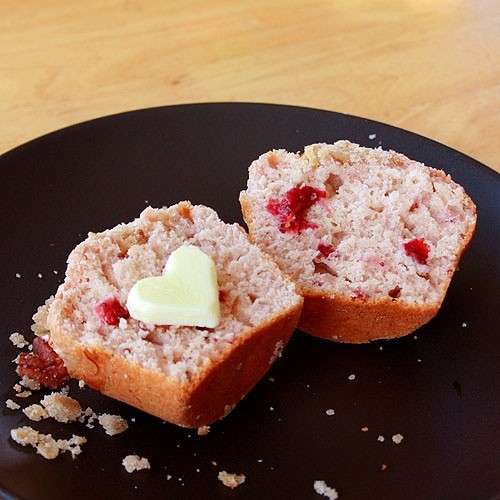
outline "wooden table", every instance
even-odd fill
[[[3,0],[0,5],[0,112],[1,120],[0,153],[44,133],[87,119],[131,109],[185,102],[222,101],[252,101],[284,103],[322,108],[368,117],[409,129],[449,145],[500,171],[500,0],[419,0],[241,1],[232,0],[136,1]]]

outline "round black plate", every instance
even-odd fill
[[[237,194],[245,186],[248,163],[271,147],[298,151],[308,143],[346,138],[363,145],[388,147],[450,173],[476,201],[479,216],[477,234],[454,279],[440,314],[426,327],[402,340],[359,346],[340,345],[296,333],[280,361],[225,421],[214,425],[210,434],[199,438],[194,431],[180,429],[92,391],[72,386],[72,395],[97,411],[120,414],[132,421],[128,432],[110,438],[101,430],[51,421],[29,422],[22,413],[3,408],[0,423],[0,483],[6,495],[32,499],[77,498],[252,498],[314,499],[313,480],[323,479],[347,499],[490,499],[500,492],[499,373],[499,207],[500,176],[472,159],[431,140],[381,123],[325,111],[273,105],[227,103],[173,106],[126,113],[79,124],[34,140],[0,157],[2,224],[0,287],[3,335],[0,364],[1,402],[10,397],[25,406],[40,399],[35,393],[29,400],[17,400],[11,387],[17,380],[11,360],[18,352],[6,338],[14,331],[29,332],[31,313],[55,290],[63,275],[68,252],[91,231],[98,231],[135,217],[146,205],[163,206],[185,199],[214,207],[225,221],[241,221]],[[74,461],[67,454],[49,462],[9,440],[10,428],[27,424],[60,438],[76,433],[89,437],[83,453]],[[127,475],[121,464],[122,457],[133,452],[149,458],[153,469]],[[247,474],[247,482],[232,492],[217,480],[218,470]],[[399,432],[405,439],[396,446],[390,438]],[[327,416],[324,410],[335,409],[335,415]]]

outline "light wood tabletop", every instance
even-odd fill
[[[3,0],[0,4],[0,102],[1,123],[0,153],[42,134],[87,119],[133,109],[186,102],[231,101],[275,102],[322,108],[371,118],[423,134],[472,156],[500,171],[500,0],[408,0],[250,1],[218,0],[207,1],[57,0]]]

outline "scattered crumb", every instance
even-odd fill
[[[112,415],[104,413],[98,417],[99,424],[102,426],[106,433],[108,435],[112,436],[123,432],[128,429],[128,425],[127,421],[118,415]]]
[[[215,467],[218,465],[217,462],[213,461],[210,463]]]
[[[167,476],[167,480],[171,480],[172,478],[172,477],[169,473]]]
[[[268,381],[271,382],[275,382],[275,378],[273,377],[268,377]]]
[[[21,392],[22,388],[20,384],[18,383],[16,383],[13,387],[13,389],[17,392]]]
[[[81,380],[79,380],[78,383],[79,388],[81,389],[85,387],[85,381]]]
[[[39,279],[43,278],[43,277],[42,273],[38,273],[37,276]]]
[[[61,452],[67,451],[71,453],[73,459],[82,452],[80,444],[81,445],[87,442],[87,440],[85,437],[74,435],[71,436],[73,437],[68,440],[58,439],[57,444]]]
[[[130,473],[141,470],[146,469],[151,469],[150,464],[148,459],[143,457],[139,457],[138,455],[128,455],[122,460],[122,464],[127,472]]]
[[[352,381],[355,380],[356,376],[355,374],[351,374],[348,376],[348,380]]]
[[[34,421],[39,421],[43,419],[48,418],[48,415],[46,411],[41,405],[37,404],[33,404],[23,409],[23,413],[31,420]]]
[[[400,444],[403,440],[404,439],[403,435],[402,435],[398,433],[392,436],[392,441],[396,444]]]
[[[377,441],[382,442],[386,441],[385,440],[384,436],[382,435],[380,435],[377,437]]]
[[[18,278],[18,279],[22,277],[23,276],[19,273],[15,273],[15,277]]]
[[[415,334],[413,337],[414,340],[417,340],[418,338],[417,334],[416,336]]]
[[[34,446],[38,443],[39,437],[39,433],[35,430],[28,426],[16,428],[10,431],[12,439],[23,446],[30,445]]]
[[[379,346],[379,350],[382,351],[383,350],[383,346]]]
[[[62,393],[53,392],[42,399],[41,403],[45,408],[49,416],[60,422],[65,423],[75,421],[81,416],[82,412],[80,404],[72,398]]]
[[[197,468],[194,470],[198,473],[200,473],[200,469],[198,468]]]
[[[86,427],[90,429],[94,428],[93,422],[98,419],[98,415],[89,407],[87,407],[85,411],[83,411],[78,419],[79,423],[84,423],[87,418],[87,420]]]
[[[210,431],[210,426],[202,426],[197,429],[197,433],[199,436],[203,436],[207,435]]]
[[[259,463],[262,463],[263,461],[263,459],[257,459],[258,464]]]
[[[50,460],[56,458],[59,453],[59,448],[56,441],[52,437],[50,434],[42,434],[28,426],[24,426],[16,429],[11,429],[11,435],[12,439],[23,446],[29,445],[35,448],[37,453]]]
[[[26,398],[32,395],[32,392],[27,390],[24,391],[20,392],[19,392],[14,396],[21,398]]]
[[[274,407],[271,406],[269,407],[270,411],[274,411]]]
[[[327,414],[325,415],[331,416],[335,414],[335,410],[333,409],[327,409],[325,413]]]
[[[130,418],[131,422],[135,423],[136,422],[136,418],[134,417],[132,417]]]
[[[422,359],[418,358],[417,357],[417,362],[421,363],[422,361]]]
[[[33,391],[36,391],[41,389],[40,383],[38,381],[31,379],[25,375],[24,375],[20,381],[19,384],[24,387]]]
[[[29,343],[25,338],[23,335],[18,332],[13,332],[9,337],[9,339],[14,346],[20,349],[21,349],[28,345]]]
[[[370,134],[369,133],[368,137],[370,140],[374,140],[376,138],[376,134],[374,133]]]
[[[225,471],[218,472],[218,479],[227,487],[233,489],[241,485],[246,480],[246,476],[243,474],[238,475],[238,474],[229,473]]]
[[[53,274],[56,275],[58,275],[58,271],[57,270],[53,270]]]
[[[6,407],[11,410],[17,410],[22,407],[21,406],[10,399],[7,399],[5,403]]]
[[[54,459],[62,452],[68,451],[72,454],[73,458],[81,452],[80,445],[86,443],[86,438],[74,435],[71,439],[67,440],[61,439],[56,441],[51,434],[42,434],[28,426],[11,429],[11,437],[14,441],[23,446],[29,445],[35,448],[37,453],[48,459]]]
[[[364,432],[368,432],[369,428],[365,426],[361,428],[361,431]]]
[[[318,494],[323,496],[329,499],[330,500],[334,500],[338,499],[338,495],[337,491],[333,488],[329,487],[325,482],[325,481],[320,480],[316,480],[313,484],[314,491]]]
[[[461,326],[464,328],[468,327],[467,326],[467,323],[465,322],[463,322]]]
[[[387,465],[386,464],[382,464],[381,469],[383,471],[387,469]]]

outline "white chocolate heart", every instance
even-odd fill
[[[187,245],[179,248],[170,255],[163,271],[163,276],[150,277],[139,280],[130,290],[127,301],[127,307],[132,318],[147,323],[158,325],[171,325],[194,326],[213,328],[220,323],[220,308],[216,266],[211,258],[195,246]]]

